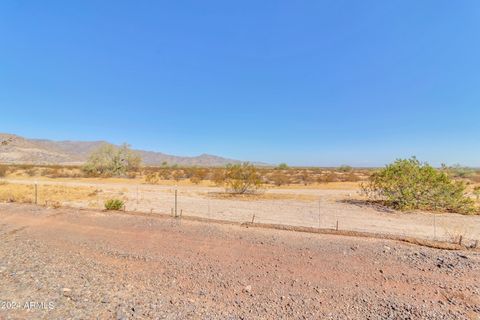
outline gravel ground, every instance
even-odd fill
[[[426,248],[393,241],[251,228],[130,214],[69,209],[47,209],[30,205],[0,204],[0,319],[480,319],[480,253],[475,251],[448,251]]]

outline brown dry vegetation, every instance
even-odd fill
[[[67,202],[87,200],[95,198],[97,192],[95,188],[91,187],[62,186],[52,185],[43,185],[37,189],[37,200],[39,204],[45,204],[57,205]],[[0,202],[7,202],[32,203],[35,201],[35,187],[31,184],[13,184],[2,182],[4,183],[0,183]]]
[[[297,185],[304,186],[337,182],[351,182],[364,181],[371,173],[373,169],[353,169],[346,171],[341,168],[284,168],[284,169],[264,167],[257,168],[263,184],[273,186],[293,186]],[[218,185],[222,184],[224,179],[225,168],[213,167],[209,168],[205,167],[163,167],[145,167],[137,171],[127,173],[125,178],[134,179],[140,179],[149,184],[162,184],[166,181],[183,182],[188,182],[194,184],[200,184],[206,181]],[[84,173],[81,166],[41,165],[0,165],[0,177],[8,176],[13,178],[30,177],[63,178],[89,178]]]
[[[113,182],[118,181],[124,183],[130,180],[134,183],[156,184],[163,185],[188,185],[219,186],[224,183],[225,168],[217,167],[182,167],[172,166],[144,167],[137,171],[127,173],[125,177],[117,178],[97,178],[87,177],[82,170],[82,166],[50,165],[34,165],[23,164],[19,165],[0,165],[0,177],[19,179],[27,178],[48,179],[81,179],[85,181],[104,181]],[[264,188],[309,188],[332,189],[339,188],[357,189],[360,183],[368,179],[375,169],[363,168],[352,168],[343,166],[338,168],[300,168],[290,167],[284,168],[258,167],[257,170],[260,176]],[[446,168],[449,175],[456,180],[461,180],[466,182],[468,190],[473,193],[474,188],[480,184],[480,171],[471,169],[462,171],[458,169]]]

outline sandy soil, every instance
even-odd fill
[[[217,195],[224,190],[215,187],[184,185],[178,187],[177,209],[185,215],[239,222],[255,221],[259,223],[280,224],[305,227],[336,228],[338,222],[339,229],[343,230],[390,234],[448,241],[457,241],[461,235],[464,242],[471,244],[480,239],[480,216],[467,216],[455,214],[414,212],[406,213],[365,205],[353,183],[346,183],[342,190],[342,184],[327,185],[321,189],[315,188],[294,188],[268,189],[263,196],[251,198],[222,198]],[[104,200],[110,198],[121,198],[126,200],[126,209],[132,211],[170,213],[174,206],[174,186],[137,184],[118,181],[105,183],[97,179],[85,180],[39,180],[39,184],[51,184],[69,186],[86,186],[98,188],[99,192],[94,200],[72,201],[66,204],[77,207],[103,208]],[[25,180],[9,180],[10,183],[25,183]]]
[[[480,319],[480,285],[477,280],[480,269],[480,253],[472,251],[444,251],[405,244],[393,241],[269,230],[130,214],[69,209],[47,209],[32,205],[0,204],[0,319],[260,319]]]

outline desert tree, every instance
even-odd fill
[[[261,185],[261,178],[256,167],[250,163],[246,162],[241,164],[227,165],[225,170],[224,181],[227,192],[236,193],[238,194],[253,193],[259,189]]]
[[[129,172],[140,170],[141,162],[141,157],[135,152],[131,150],[128,144],[122,144],[121,146],[117,146],[110,144],[104,144],[92,152],[82,169],[88,176],[125,176]]]

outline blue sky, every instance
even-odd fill
[[[480,166],[480,1],[472,1],[340,1],[39,1],[5,0],[0,3],[0,131],[27,136],[60,140],[108,140],[115,143],[128,142],[134,147],[181,155],[214,154],[240,159],[297,165],[337,165],[374,166],[412,155],[429,162]]]

